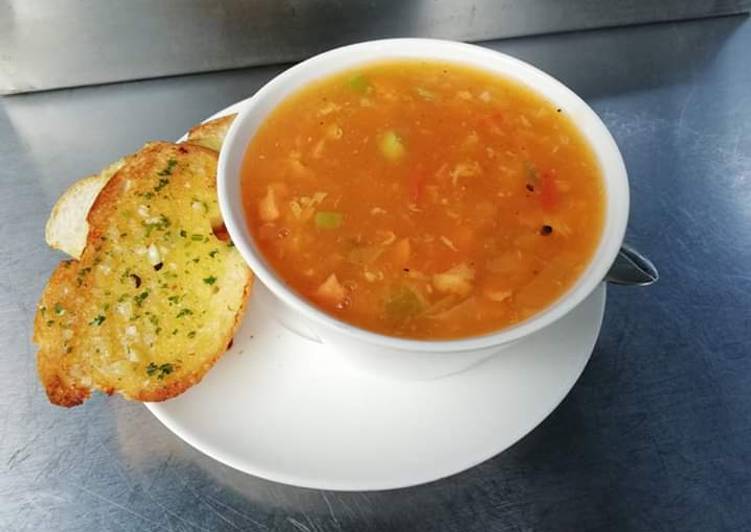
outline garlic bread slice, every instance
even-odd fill
[[[80,260],[61,263],[46,286],[36,314],[34,339],[39,346],[38,371],[51,402],[65,407],[80,404],[95,390],[143,401],[160,401],[176,396],[200,380],[228,346],[242,316],[253,276],[231,242],[220,240],[213,231],[221,225],[216,193],[217,152],[195,144],[151,143],[129,158],[100,191],[88,215],[88,238]]]

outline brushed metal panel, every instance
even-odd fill
[[[729,14],[750,9],[751,0],[567,0],[475,0],[465,1],[439,0],[244,0],[211,1],[207,0],[133,0],[122,2],[111,0],[0,0],[0,93],[15,93],[293,61],[338,45],[368,39],[398,36],[425,36],[474,41],[542,33]]]

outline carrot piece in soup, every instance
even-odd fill
[[[407,264],[410,258],[411,252],[411,246],[408,238],[402,238],[394,244],[388,252],[387,257],[395,266],[400,268]]]
[[[421,171],[411,172],[409,179],[409,197],[411,201],[415,203],[419,203],[423,192],[425,180],[424,174]]]
[[[543,209],[547,211],[553,210],[558,206],[559,200],[559,194],[555,180],[556,172],[553,170],[544,171],[541,177],[541,182],[540,203]]]

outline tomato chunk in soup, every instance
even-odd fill
[[[404,60],[369,64],[316,81],[288,97],[267,117],[248,146],[243,169],[243,198],[249,228],[258,246],[279,277],[304,298],[339,319],[371,331],[394,336],[423,339],[459,338],[493,332],[521,321],[549,306],[572,286],[590,261],[603,230],[605,187],[594,154],[565,112],[527,88],[487,72],[455,64]]]

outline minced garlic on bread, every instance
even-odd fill
[[[45,288],[36,314],[34,339],[39,346],[38,371],[51,402],[65,407],[80,404],[95,390],[143,401],[158,401],[174,397],[199,381],[227,348],[241,318],[253,276],[234,247],[216,237],[214,231],[221,224],[216,195],[216,151],[196,144],[151,143],[129,158],[102,188],[88,214],[88,237],[79,261],[61,262]]]

